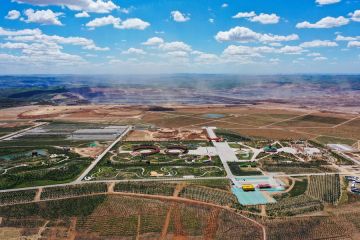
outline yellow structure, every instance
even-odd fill
[[[245,184],[247,185],[242,185],[242,189],[245,191],[255,191],[255,187],[251,184]]]
[[[155,171],[151,171],[150,174],[151,177],[160,177],[165,175],[163,174],[158,173]]]

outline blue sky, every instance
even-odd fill
[[[127,1],[111,0],[3,0],[0,4],[0,74],[47,73],[77,73],[81,74],[96,73],[126,74],[137,73],[226,73],[249,74],[306,73],[359,73],[360,59],[360,0],[354,0],[230,0],[226,1],[210,0],[183,1],[175,0],[133,0]]]

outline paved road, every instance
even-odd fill
[[[309,173],[291,174],[280,174],[274,173],[268,176],[281,177],[286,177],[309,176],[315,176],[332,175],[338,174],[341,175],[349,175],[351,176],[356,175],[360,175],[360,172],[330,172],[326,173]]]
[[[11,133],[7,135],[0,137],[0,141],[9,140],[11,140],[13,138],[18,137],[30,130],[38,127],[43,125],[47,125],[50,123],[46,122],[43,122],[39,123],[35,125],[25,129],[20,130],[16,132]]]
[[[239,161],[234,151],[232,150],[227,142],[220,142],[212,141],[212,142],[216,149],[220,159],[227,174],[227,177],[237,186],[239,185],[229,167],[227,162],[229,161],[230,162]],[[215,138],[217,137],[214,131],[215,127],[207,127],[205,128],[210,138]]]
[[[159,178],[135,179],[115,180],[103,180],[87,181],[83,181],[77,182],[75,181],[70,183],[58,184],[50,185],[38,186],[22,188],[0,190],[0,193],[5,192],[12,192],[26,190],[32,190],[42,188],[61,187],[74,185],[78,184],[97,183],[111,183],[116,182],[114,183],[127,182],[151,182],[158,181],[162,182],[173,181],[191,181],[196,180],[194,181],[200,180],[198,181],[205,180],[212,180],[229,179],[226,177],[198,177],[194,178]]]
[[[360,166],[360,161],[349,156],[342,153],[343,152],[336,151],[337,153],[347,159],[352,161],[359,166]]]
[[[107,149],[94,160],[89,166],[74,182],[75,183],[80,183],[90,172],[104,156],[120,141],[121,141],[122,138],[128,134],[128,132],[133,128],[130,126],[128,126],[126,130],[110,145]]]

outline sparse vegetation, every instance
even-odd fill
[[[43,192],[41,194],[41,199],[55,199],[67,197],[73,197],[77,196],[90,195],[96,193],[104,193],[107,191],[107,187],[106,183],[84,183],[86,184],[71,185],[67,186],[53,187],[44,188]]]

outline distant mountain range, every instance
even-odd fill
[[[325,107],[329,105],[341,107],[353,107],[360,106],[360,75],[265,75],[259,76],[198,74],[177,74],[173,75],[123,75],[119,76],[109,75],[42,75],[20,76],[0,76],[0,83],[2,87],[0,91],[0,107],[7,107],[32,104],[68,105],[94,103],[115,104],[145,104],[149,105],[160,104],[254,104],[261,102],[272,102],[296,104],[306,106],[320,106]]]

